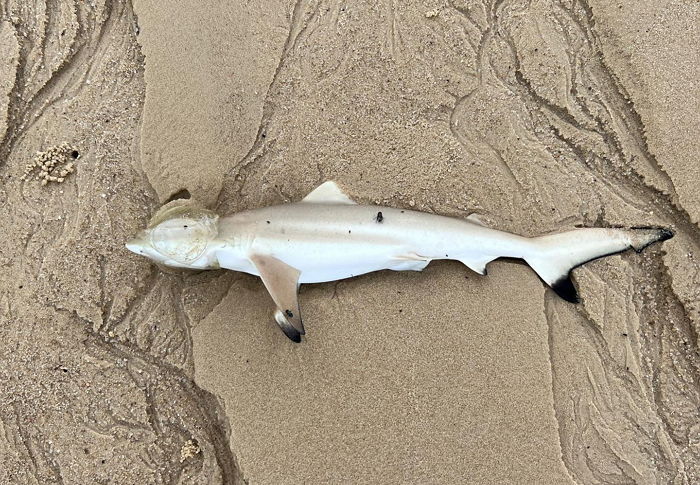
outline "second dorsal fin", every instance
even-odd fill
[[[487,227],[484,217],[476,213],[470,213],[466,218],[466,220],[472,223],[482,226]]]
[[[351,205],[357,203],[353,200],[342,191],[334,181],[327,181],[320,185],[307,195],[301,202],[308,203],[342,204],[346,204]]]

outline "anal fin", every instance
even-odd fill
[[[490,256],[480,256],[478,257],[468,257],[458,258],[460,262],[461,262],[473,271],[481,275],[487,275],[486,265],[490,262],[497,258],[496,257]]]

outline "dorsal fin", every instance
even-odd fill
[[[301,202],[310,203],[342,204],[346,204],[351,205],[356,203],[339,188],[335,182],[331,181],[327,181],[320,185],[307,195]]]

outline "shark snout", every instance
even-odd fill
[[[143,254],[143,249],[146,243],[146,235],[145,231],[140,231],[135,237],[127,241],[125,245],[127,249],[137,254]]]
[[[659,241],[664,241],[673,238],[675,234],[672,230],[666,228],[663,228],[659,229]]]

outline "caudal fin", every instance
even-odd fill
[[[577,303],[579,299],[576,289],[570,278],[570,271],[575,268],[587,262],[601,257],[618,253],[633,248],[638,252],[655,242],[670,239],[674,235],[672,231],[662,228],[609,229],[603,228],[583,228],[566,232],[532,238],[530,250],[524,259],[539,276],[562,298],[570,302]]]

